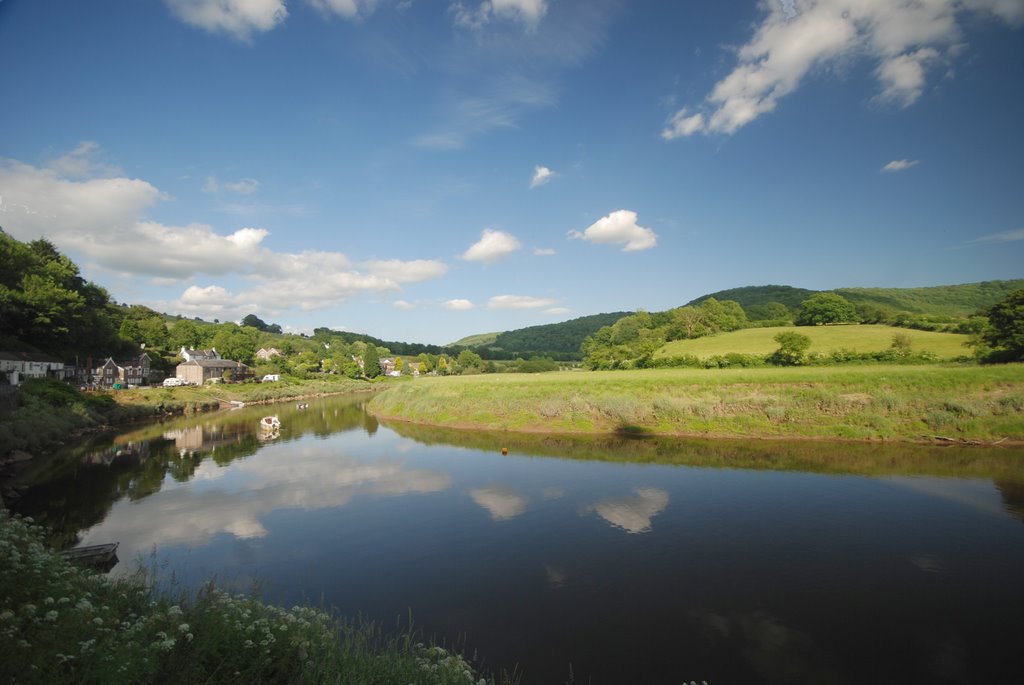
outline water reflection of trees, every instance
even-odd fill
[[[253,407],[233,411],[154,422],[125,432],[93,439],[57,455],[27,483],[23,498],[12,506],[19,513],[32,517],[51,531],[50,543],[60,548],[72,547],[78,540],[79,533],[103,521],[114,503],[125,498],[138,501],[160,491],[167,477],[181,483],[189,481],[203,461],[209,459],[221,467],[255,454],[262,445],[258,433],[259,418],[270,413],[278,414],[284,427],[276,442],[290,442],[308,434],[325,437],[338,432],[362,428],[367,431],[362,399],[331,398],[309,403],[308,409],[289,404]]]
[[[597,461],[661,464],[713,468],[730,468],[876,476],[915,475],[966,478],[987,478],[1024,487],[1024,448],[942,447],[912,444],[846,443],[819,441],[791,441],[676,438],[638,438],[614,436],[526,434],[505,432],[459,431],[385,420],[384,425],[405,437],[424,444],[444,444],[496,452],[508,447],[511,454]]]

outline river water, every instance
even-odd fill
[[[209,579],[244,590],[257,583],[265,599],[290,605],[303,600],[393,624],[410,616],[425,633],[463,646],[491,669],[519,670],[525,683],[814,683],[1024,683],[1019,650],[1024,629],[1024,450],[845,444],[546,437],[444,431],[379,422],[364,412],[360,398],[327,398],[300,409],[293,405],[252,408],[153,424],[76,447],[34,477],[17,509],[51,527],[56,542],[71,546],[120,541],[117,575],[141,562],[159,570],[164,582],[192,588]],[[283,422],[279,438],[262,440],[256,424],[273,410]]]

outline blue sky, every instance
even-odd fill
[[[820,289],[848,286],[911,287],[1024,277],[1024,0],[782,0],[720,3],[593,0],[123,0],[59,1],[0,0],[0,58],[4,107],[0,107],[0,226],[22,241],[47,236],[118,300],[205,319],[237,320],[249,312],[298,332],[328,325],[395,340],[446,343],[472,333],[506,330],[615,310],[663,310],[718,289],[772,283]]]

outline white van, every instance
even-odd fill
[[[175,377],[168,377],[163,382],[163,387],[174,387],[186,385],[188,383],[183,379]]]
[[[279,374],[267,374],[262,378],[262,382],[275,382],[281,380]]]

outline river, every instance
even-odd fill
[[[589,438],[446,432],[408,425],[384,425],[364,412],[361,398],[325,398],[308,404],[250,408],[147,425],[77,446],[37,472],[16,509],[52,528],[55,542],[69,546],[119,541],[118,575],[142,563],[158,571],[163,583],[189,588],[211,578],[244,591],[256,585],[266,600],[286,604],[305,601],[392,624],[409,616],[426,633],[474,652],[486,668],[520,671],[524,683],[793,683],[1021,683],[1019,650],[1024,629],[1024,450],[851,444]],[[263,440],[256,424],[272,410],[281,418],[280,436]]]

